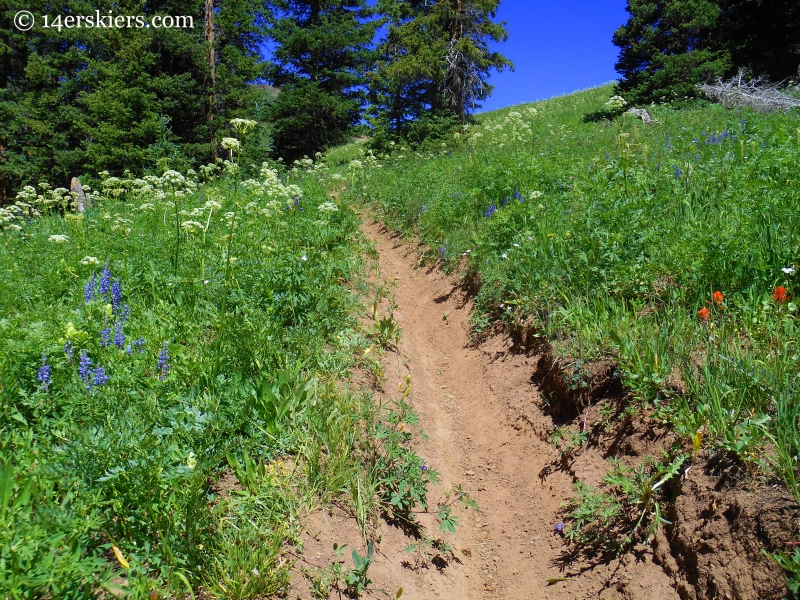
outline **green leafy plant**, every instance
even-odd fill
[[[392,314],[375,320],[373,332],[374,339],[382,348],[386,348],[392,345],[396,346],[399,343],[402,331]]]
[[[662,514],[662,498],[663,486],[678,474],[685,457],[681,456],[671,459],[665,455],[661,461],[649,457],[633,469],[617,462],[604,478],[604,490],[599,490],[587,483],[577,482],[576,487],[577,496],[567,506],[567,520],[569,524],[564,533],[566,539],[576,544],[596,547],[618,554],[628,550],[634,542],[649,543],[661,524],[666,522]]]
[[[252,398],[252,404],[260,418],[264,428],[272,437],[277,436],[284,421],[296,419],[305,408],[313,394],[315,380],[311,378],[298,382],[298,374],[294,372],[281,371],[271,378],[264,378],[254,384],[254,392]]]
[[[438,471],[426,465],[413,447],[411,427],[417,424],[420,419],[407,399],[411,391],[410,377],[406,380],[403,397],[392,402],[376,425],[371,460],[375,466],[375,476],[378,482],[378,492],[380,500],[393,517],[408,525],[413,525],[416,521],[413,512],[418,506],[423,510],[428,510],[428,485],[439,480]]]
[[[344,581],[348,594],[352,597],[358,597],[364,591],[365,591],[371,582],[366,575],[371,564],[374,546],[371,540],[367,545],[367,552],[365,556],[361,556],[355,549],[352,552],[352,556],[354,567],[347,572],[344,577]]]
[[[787,586],[792,593],[796,595],[800,593],[800,549],[795,549],[795,553],[791,554],[784,552],[770,553],[764,552],[776,562],[786,572],[787,578]]]

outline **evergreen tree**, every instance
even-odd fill
[[[218,91],[212,113],[217,115],[215,123],[207,120],[208,49],[203,40],[204,0],[99,0],[91,4],[83,0],[67,0],[57,11],[45,0],[34,0],[27,8],[36,15],[94,15],[97,9],[104,15],[164,15],[192,17],[194,28],[116,27],[44,28],[40,25],[27,32],[19,32],[10,22],[18,8],[9,0],[0,1],[0,193],[7,196],[20,185],[42,181],[67,187],[71,176],[97,173],[104,170],[119,174],[126,168],[136,172],[167,166],[186,168],[194,161],[210,159],[212,152],[212,133],[226,114],[240,110],[248,102],[246,81],[260,76],[258,51],[259,31],[257,5],[252,0],[236,0],[217,10],[216,66]]]
[[[800,73],[800,3],[795,0],[721,0],[723,9],[721,23],[723,35],[727,42],[734,68],[745,67],[755,76],[766,76],[773,81],[780,81],[793,77],[797,78]]]
[[[315,153],[344,140],[350,128],[359,122],[365,98],[365,75],[375,59],[372,43],[377,22],[369,20],[372,12],[365,0],[272,0],[273,18],[270,34],[276,45],[267,78],[280,89],[272,109],[274,154],[289,162]]]
[[[388,26],[386,36],[381,45],[381,57],[371,77],[372,106],[371,113],[377,129],[395,137],[400,136],[417,143],[454,122],[465,122],[469,115],[492,91],[487,82],[491,69],[501,70],[511,64],[503,55],[490,49],[490,43],[504,41],[508,36],[503,24],[493,22],[500,0],[379,0],[378,9]]]
[[[627,6],[630,19],[614,33],[613,42],[621,49],[616,69],[623,76],[618,89],[628,100],[635,103],[668,101],[698,95],[697,84],[733,74],[738,68],[746,68],[755,76],[765,76],[778,81],[797,75],[800,64],[800,4],[794,0],[629,0]]]
[[[722,11],[714,0],[628,0],[627,10],[630,15],[628,22],[614,33],[613,43],[622,49],[615,69],[624,77],[619,84],[619,91],[632,103],[661,102],[698,95],[696,84],[726,74],[731,68],[730,53],[720,38],[719,23]]]

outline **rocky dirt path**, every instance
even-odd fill
[[[561,504],[572,496],[573,474],[556,470],[542,479],[539,474],[558,459],[554,446],[546,441],[553,422],[541,410],[542,401],[532,377],[539,357],[514,353],[508,340],[496,337],[477,349],[469,344],[468,325],[471,302],[453,280],[434,267],[417,268],[417,253],[376,223],[366,223],[362,229],[376,243],[383,278],[394,284],[395,318],[403,329],[398,352],[385,355],[387,396],[410,374],[412,378],[414,407],[429,438],[419,443],[418,452],[441,473],[442,481],[430,494],[431,504],[453,484],[462,484],[479,506],[479,511],[463,513],[457,533],[447,538],[453,545],[457,559],[442,567],[418,567],[404,549],[410,540],[398,530],[383,524],[380,542],[369,576],[373,581],[371,597],[393,597],[402,586],[404,599],[448,598],[493,599],[637,598],[654,600],[678,598],[662,570],[645,557],[639,562],[592,565],[578,561],[566,565],[562,560],[563,540],[554,532]],[[356,525],[345,515],[332,512],[313,516],[308,527],[305,555],[323,558],[332,540],[359,545]],[[574,466],[574,474],[587,481],[600,481],[607,465],[599,452],[584,452]],[[431,516],[423,515],[422,522],[438,531]]]

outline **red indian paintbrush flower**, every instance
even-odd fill
[[[710,312],[708,308],[704,307],[698,311],[698,316],[701,322],[706,322],[710,320]]]
[[[724,295],[723,293],[719,291],[715,291],[712,295],[712,300],[713,298],[714,303],[721,306],[724,300]]]
[[[785,302],[788,298],[788,294],[786,288],[782,286],[776,286],[772,294],[772,297],[775,302],[781,304]]]

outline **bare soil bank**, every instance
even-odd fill
[[[611,361],[584,367],[585,384],[578,399],[570,385],[571,367],[554,359],[548,345],[498,333],[475,348],[468,338],[471,295],[455,280],[434,267],[419,267],[417,253],[376,223],[367,223],[362,229],[376,243],[383,277],[394,283],[395,318],[404,332],[398,350],[385,356],[387,398],[410,373],[414,385],[413,402],[429,439],[420,442],[418,450],[442,475],[442,481],[430,494],[431,503],[454,484],[460,483],[478,503],[480,511],[463,514],[457,533],[448,537],[457,557],[448,563],[426,564],[404,550],[413,540],[396,528],[383,524],[369,576],[373,582],[366,597],[394,598],[401,587],[403,599],[482,598],[523,599],[623,598],[631,600],[780,599],[787,594],[782,570],[761,551],[790,548],[800,532],[800,506],[783,490],[751,486],[732,465],[694,464],[672,487],[667,526],[649,547],[637,547],[619,559],[574,552],[553,528],[563,518],[562,505],[572,497],[576,479],[598,484],[609,467],[609,458],[618,457],[632,464],[671,442],[671,434],[642,417],[618,420],[613,427],[592,430],[589,444],[566,462],[549,440],[554,425],[597,422],[600,400],[622,401],[624,393]],[[350,549],[365,550],[355,521],[344,511],[333,509],[311,516],[304,536],[305,563],[324,566],[337,559],[349,564]],[[289,598],[311,598],[308,582],[297,575]],[[342,559],[332,555],[333,543],[349,545]],[[436,530],[433,515],[419,515],[422,523]]]

